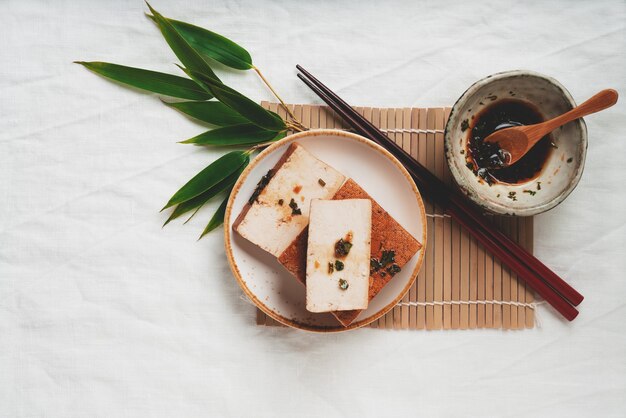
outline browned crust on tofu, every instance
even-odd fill
[[[279,263],[281,264],[304,285],[306,282],[306,269],[307,253],[308,231],[308,225],[284,251],[278,258]]]
[[[293,153],[300,145],[294,142],[288,148],[275,165],[268,173],[272,173],[272,177],[276,173]],[[246,203],[241,212],[233,223],[232,228],[236,232],[240,224],[244,219],[248,212],[253,205],[249,203]],[[265,187],[267,188],[269,186],[269,182]]]
[[[334,196],[332,200],[357,199],[369,199],[372,203],[371,257],[380,259],[383,250],[395,250],[395,264],[402,268],[419,250],[423,246],[391,216],[352,179],[348,179]],[[308,228],[305,228],[278,258],[279,262],[303,284],[306,284],[306,265]],[[370,275],[369,300],[373,299],[392,278],[391,274],[380,275],[383,270]],[[347,326],[355,320],[362,310],[332,312],[342,325]]]

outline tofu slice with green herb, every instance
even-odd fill
[[[282,253],[309,223],[309,208],[312,199],[331,199],[345,181],[345,177],[332,167],[318,159],[298,143],[292,143],[274,167],[259,182],[254,192],[233,225],[233,230],[249,241],[277,257]]]
[[[306,276],[306,309],[311,312],[326,312],[350,310],[367,308],[369,287],[372,205],[369,199],[321,200],[316,199],[311,201],[307,249]]]

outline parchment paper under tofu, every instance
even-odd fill
[[[311,312],[325,312],[361,309],[367,308],[368,303],[370,260],[372,204],[369,199],[330,200],[320,200],[316,199],[311,201],[306,270],[306,309]]]
[[[259,184],[256,191],[233,224],[233,230],[249,241],[277,257],[282,253],[285,249],[309,223],[309,213],[311,199],[330,199],[345,181],[345,177],[335,169],[318,159],[299,144],[293,142],[275,166]]]

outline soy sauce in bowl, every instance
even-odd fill
[[[539,175],[553,148],[552,144],[551,135],[546,135],[523,157],[510,167],[500,168],[493,168],[503,160],[503,156],[497,144],[485,143],[484,139],[495,131],[515,126],[536,124],[545,121],[535,106],[525,101],[513,99],[503,99],[490,104],[478,113],[469,124],[469,138],[467,142],[466,159],[467,166],[479,177],[490,185],[495,182],[514,184],[527,182],[535,178]]]

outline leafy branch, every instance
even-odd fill
[[[191,213],[185,223],[189,221],[208,201],[219,195],[225,197],[201,234],[200,238],[223,223],[228,197],[237,179],[248,164],[252,153],[287,135],[288,131],[301,131],[307,129],[295,116],[259,69],[253,64],[250,54],[242,47],[229,39],[209,30],[184,22],[164,17],[147,3],[151,13],[147,16],[156,24],[167,43],[182,65],[176,64],[189,78],[144,69],[104,62],[75,61],[88,69],[102,76],[130,86],[173,98],[187,100],[170,102],[161,99],[164,105],[215,127],[179,143],[203,146],[228,147],[247,147],[247,149],[231,151],[209,165],[190,180],[173,195],[162,210],[174,208],[164,226],[183,215]],[[275,113],[263,108],[257,103],[222,82],[211,66],[214,61],[237,70],[253,70],[276,98],[289,117],[285,120]]]

